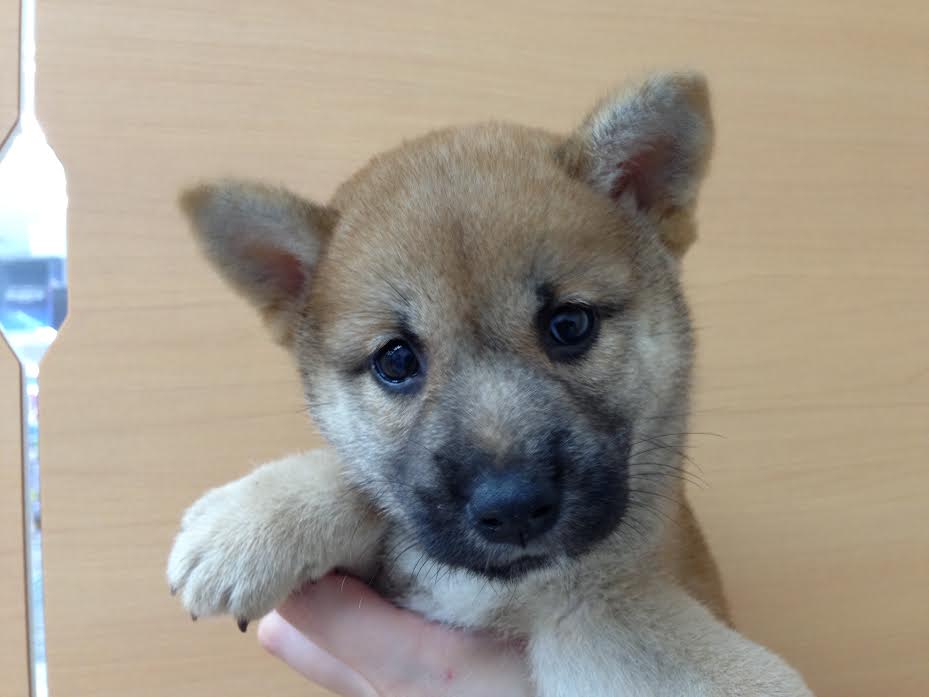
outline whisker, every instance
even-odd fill
[[[714,432],[703,431],[701,432],[678,432],[663,434],[650,434],[646,437],[661,439],[669,437],[678,437],[701,436],[713,437],[723,439],[727,438],[722,434]]]
[[[635,493],[663,499],[676,505],[677,506],[683,506],[684,502],[678,499],[663,493],[655,491],[647,491],[639,489],[630,489],[630,493]]]
[[[654,447],[630,453],[629,458],[631,459],[651,452],[662,451],[662,450],[673,453],[677,455],[698,469],[702,471],[701,465],[684,451],[680,446],[658,443]],[[648,441],[654,443],[656,441]]]
[[[643,544],[647,543],[647,533],[641,526],[640,521],[631,515],[627,515],[623,520],[620,526],[619,530],[630,530],[636,533],[639,542]]]
[[[702,466],[691,457],[687,455],[681,450],[673,446],[664,445],[660,445],[654,447],[632,452],[630,453],[629,458],[631,460],[644,455],[654,452],[666,451],[678,456],[682,459],[691,464],[697,469],[702,470]]]
[[[689,484],[701,489],[707,489],[708,487],[705,483],[692,479],[685,475],[680,473],[670,472],[640,472],[627,475],[627,479],[641,479],[645,481],[655,481],[660,485],[670,488],[673,485],[665,479],[671,479]]]
[[[644,502],[640,500],[635,501],[630,501],[629,506],[630,510],[637,507],[654,515],[666,521],[675,525],[680,526],[680,522],[659,509],[648,505]]]
[[[630,474],[643,475],[648,475],[658,477],[675,477],[691,483],[702,488],[709,488],[709,483],[699,474],[691,472],[682,467],[667,463],[639,461],[641,462],[630,463],[629,468]],[[645,468],[657,468],[662,471],[653,472],[638,471]]]

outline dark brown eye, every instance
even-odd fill
[[[589,348],[596,336],[598,319],[596,311],[591,307],[580,304],[567,304],[555,308],[547,313],[543,321],[544,342],[551,357],[556,360],[570,360],[578,357]]]
[[[415,351],[406,341],[395,339],[386,344],[372,359],[372,368],[376,376],[389,387],[398,388],[420,374],[420,363]]]

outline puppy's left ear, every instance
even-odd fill
[[[682,255],[697,236],[693,213],[699,187],[707,168],[713,144],[713,127],[706,79],[695,73],[671,73],[653,76],[638,87],[624,90],[603,101],[590,115],[559,152],[559,156],[569,171],[609,198],[626,214],[656,223],[664,245],[676,256]]]

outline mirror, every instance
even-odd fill
[[[34,104],[35,90],[34,0],[23,0],[21,14],[19,119],[10,136],[0,149],[0,331],[21,365],[21,388],[24,550],[30,693],[32,697],[46,697],[48,693],[45,647],[44,590],[42,555],[39,446],[39,368],[41,360],[55,339],[67,312],[66,233],[67,198],[63,168],[48,144],[35,115]]]
[[[21,121],[0,155],[0,327],[13,352],[24,367],[37,366],[62,325],[67,309],[66,249],[65,220],[67,203],[63,168],[46,142],[38,123]]]

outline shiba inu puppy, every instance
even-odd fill
[[[312,417],[332,448],[285,458],[206,494],[187,511],[169,559],[168,580],[186,608],[197,616],[231,613],[242,627],[279,605],[293,589],[338,567],[355,573],[401,605],[453,626],[490,629],[524,638],[533,681],[539,697],[718,696],[798,697],[810,694],[800,677],[776,657],[730,628],[717,574],[684,496],[684,454],[694,342],[678,275],[682,257],[695,238],[694,207],[712,148],[713,130],[707,86],[699,74],[660,74],[605,99],[570,136],[499,123],[436,131],[372,159],[323,205],[262,184],[224,180],[183,193],[182,204],[207,255],[224,277],[260,310],[277,339],[293,352]]]

